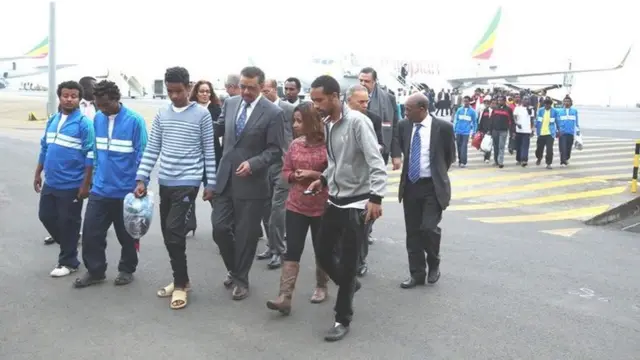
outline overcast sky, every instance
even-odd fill
[[[434,59],[449,76],[474,76],[470,52],[485,30],[499,6],[504,6],[492,63],[498,66],[500,72],[550,70],[565,69],[570,57],[575,68],[616,65],[630,46],[640,35],[639,6],[630,1],[612,0],[591,3],[574,1],[540,0],[532,1],[460,0],[453,2],[435,2],[420,0],[371,1],[357,0],[307,0],[182,1],[113,0],[106,2],[87,0],[60,0],[57,7],[58,21],[58,61],[90,65],[86,68],[115,67],[146,80],[161,78],[165,66],[184,65],[197,77],[212,77],[241,69],[249,55],[263,62],[267,71],[275,71],[273,63],[261,59],[280,59],[282,69],[294,69],[295,58],[313,54],[360,53],[381,53],[400,58]],[[23,54],[44,38],[48,31],[48,0],[23,0],[4,7],[0,27],[0,56]],[[640,93],[637,88],[640,77],[640,42],[628,59],[626,69],[613,73],[578,75],[572,92],[577,103],[630,104],[640,101]]]

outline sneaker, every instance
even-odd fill
[[[546,169],[551,170],[552,168],[552,166],[551,165],[547,165],[546,168]]]
[[[487,164],[491,161],[488,160],[484,160],[484,163]]]
[[[519,160],[518,162],[517,160],[516,165],[521,165],[522,164]]]
[[[466,168],[468,166],[465,164],[460,164],[461,169],[462,168]]]
[[[61,265],[57,265],[50,273],[50,277],[62,277],[67,276],[74,272],[75,272],[79,269],[73,268]]]

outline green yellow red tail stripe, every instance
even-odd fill
[[[496,36],[497,29],[500,22],[502,9],[503,8],[499,7],[497,12],[485,33],[477,44],[472,52],[472,59],[485,60],[491,58],[493,52]]]
[[[49,52],[49,42],[48,37],[47,37],[35,47],[25,54],[25,56],[33,58],[42,58],[47,56]]]

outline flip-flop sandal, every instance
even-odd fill
[[[157,292],[157,296],[161,298],[172,296],[172,295],[175,290],[174,283],[171,283],[165,287],[158,290]],[[191,289],[190,285],[187,285],[185,289],[188,293]]]
[[[170,305],[171,309],[176,310],[186,307],[187,303],[187,291],[186,291],[182,289],[174,289],[172,296]]]

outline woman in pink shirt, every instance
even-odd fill
[[[319,178],[328,165],[323,122],[311,103],[304,103],[295,108],[293,116],[293,127],[296,137],[292,142],[284,158],[282,173],[283,178],[291,185],[286,203],[286,219],[287,251],[285,255],[281,274],[279,295],[277,299],[267,301],[267,308],[278,311],[285,315],[290,313],[292,296],[299,271],[299,263],[304,247],[308,230],[311,229],[312,240],[314,243],[321,223],[321,217],[324,211],[328,198],[328,194],[326,189],[317,194],[304,194],[310,183]],[[316,264],[316,274],[317,284],[313,295],[310,299],[312,303],[320,303],[326,299],[328,276]]]

